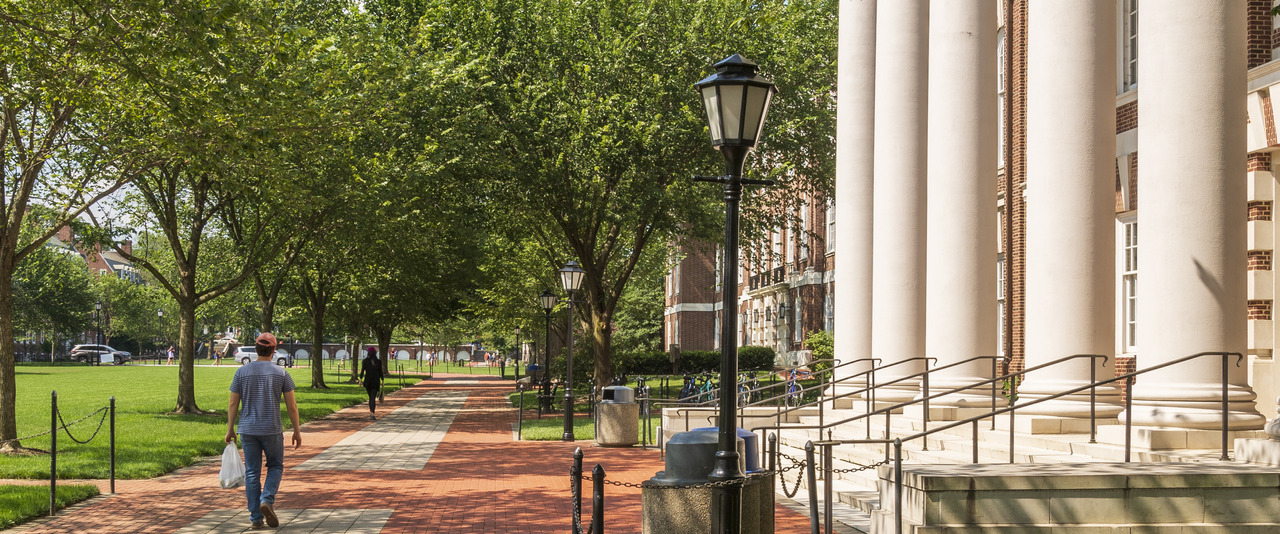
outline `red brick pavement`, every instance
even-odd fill
[[[469,390],[468,399],[424,470],[416,471],[301,471],[290,469],[369,424],[366,406],[358,405],[304,425],[304,446],[286,453],[286,470],[276,505],[277,510],[312,508],[395,509],[382,533],[496,533],[535,534],[570,531],[571,508],[568,471],[575,447],[583,447],[587,472],[598,462],[605,468],[609,480],[639,483],[663,468],[657,450],[598,448],[590,442],[513,442],[510,429],[518,414],[505,403],[512,383],[468,375],[439,375],[388,396],[378,411],[397,409],[428,390]],[[83,533],[172,532],[214,510],[243,508],[243,491],[217,488],[217,457],[152,480],[117,481],[117,494],[99,497],[59,513],[58,517],[37,521],[14,530],[30,533],[71,532]],[[606,485],[605,532],[623,534],[640,533],[640,489]],[[778,504],[776,532],[807,532],[808,519]],[[481,380],[479,384],[445,384],[449,378]],[[584,522],[589,520],[590,482],[584,501]]]

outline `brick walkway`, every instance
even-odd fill
[[[575,447],[583,447],[587,472],[597,462],[604,466],[608,479],[639,483],[663,468],[657,450],[598,448],[591,442],[514,442],[512,428],[518,414],[504,401],[512,382],[466,375],[439,375],[388,396],[378,408],[379,421],[369,421],[366,405],[355,406],[304,425],[304,446],[286,451],[285,476],[276,503],[282,532],[483,533],[535,534],[570,531],[571,508],[568,471]],[[167,533],[242,532],[249,525],[242,491],[217,488],[218,458],[211,458],[163,477],[149,480],[117,482],[117,494],[100,496],[41,520],[10,530],[32,534],[51,532],[102,533],[143,532]],[[640,490],[607,485],[605,524],[607,533],[640,533]],[[808,532],[808,519],[778,504],[776,532]],[[590,507],[589,488],[583,506]],[[421,444],[404,438],[412,434]]]

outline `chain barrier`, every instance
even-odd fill
[[[789,491],[787,490],[785,477],[780,477],[780,481],[784,495],[788,498],[794,498],[799,491],[804,474],[803,468],[805,467],[806,463],[802,461],[798,464],[793,464],[790,468],[799,468],[800,470],[797,474],[797,478],[794,484],[794,488]]]
[[[70,438],[77,443],[82,444],[86,444],[93,440],[99,433],[106,419],[108,409],[103,407],[69,424],[63,419],[61,409],[57,414],[61,427]],[[70,431],[68,427],[79,423],[99,413],[103,414],[102,415],[97,427],[89,438],[83,441],[76,438]]]
[[[92,440],[98,433],[104,423],[108,409],[107,407],[103,407],[85,416],[70,423],[66,423],[62,418],[61,409],[58,413],[58,417],[61,424],[60,428],[64,430],[71,439],[81,444],[85,444]],[[70,434],[69,427],[79,423],[99,413],[104,413],[97,428],[89,439],[84,441],[80,441]],[[10,439],[0,440],[0,445],[12,442],[19,442],[50,435],[54,430],[47,430],[42,432],[26,436]]]
[[[883,465],[887,465],[892,462],[888,460],[883,460],[873,464],[868,465],[854,464],[859,466],[858,467],[843,469],[835,469],[831,470],[831,473],[836,474],[840,474],[853,473],[875,468]]]

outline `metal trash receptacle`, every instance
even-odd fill
[[[633,446],[639,442],[639,405],[634,402],[634,389],[626,386],[608,386],[603,389],[601,402],[596,406],[597,411],[596,430],[596,442],[602,446]]]

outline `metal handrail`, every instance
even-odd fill
[[[829,457],[831,446],[838,444],[892,444],[894,450],[895,516],[896,532],[902,533],[902,443],[968,424],[973,425],[973,463],[978,463],[978,422],[989,417],[994,421],[996,416],[1006,413],[1010,414],[1009,428],[1010,438],[1009,463],[1015,463],[1014,435],[1014,415],[1017,409],[1032,406],[1090,389],[1091,419],[1091,443],[1096,443],[1096,387],[1124,380],[1128,388],[1125,404],[1125,435],[1124,462],[1131,462],[1131,452],[1133,380],[1136,376],[1207,356],[1220,356],[1222,360],[1221,371],[1221,438],[1222,448],[1221,461],[1228,461],[1229,422],[1228,373],[1230,356],[1236,356],[1236,367],[1240,366],[1244,358],[1241,352],[1205,351],[1111,378],[1101,380],[1091,379],[1089,384],[1054,394],[1040,397],[1020,405],[1012,403],[1007,407],[995,410],[989,413],[960,420],[904,437],[892,439],[830,440],[820,442]],[[1067,359],[1079,357],[1107,357],[1102,355],[1075,355],[1070,357],[1026,369],[1019,373],[1009,373],[997,379],[1001,379],[1040,369]],[[761,430],[786,428],[792,429],[813,427],[797,426],[780,427],[762,427]],[[889,460],[889,450],[886,446],[886,460]],[[1096,369],[1091,365],[1091,378]]]
[[[870,410],[865,413],[827,424],[820,421],[818,425],[786,425],[779,423],[772,426],[758,427],[754,430],[765,432],[772,430],[779,431],[785,429],[797,430],[804,429],[817,429],[821,438],[821,431],[836,426],[856,421],[865,418],[866,439],[870,441],[871,416],[884,413],[886,430],[891,426],[892,411],[920,402],[925,403],[926,409],[924,415],[926,431],[928,418],[927,407],[928,400],[971,389],[975,389],[989,383],[993,385],[998,382],[1033,371],[1045,369],[1074,359],[1087,358],[1094,360],[1102,357],[1104,367],[1108,357],[1104,355],[1076,354],[1031,367],[1015,373],[1009,373],[932,395],[923,395],[919,398],[875,410]],[[1091,390],[1090,410],[1091,414],[1091,443],[1096,442],[1096,392]],[[975,429],[974,461],[976,464],[977,446],[976,421],[992,416],[992,429],[996,421],[991,413],[963,420],[969,423],[972,419]],[[1010,431],[1010,450],[1011,463],[1013,456],[1013,442],[1014,438],[1011,414]],[[1090,365],[1091,383],[1095,381],[1096,366]],[[939,431],[959,426],[952,424],[940,427]],[[905,377],[881,385],[887,385],[910,377]],[[886,447],[884,459],[889,460],[889,453]],[[923,450],[927,450],[927,439]],[[970,359],[956,364],[967,363]]]
[[[830,382],[819,381],[816,385],[803,387],[794,392],[802,397],[807,391],[819,390],[819,399],[810,404],[802,404],[784,409],[778,404],[774,416],[779,417],[784,414],[795,412],[817,403],[819,410],[819,421],[821,425],[825,417],[824,403],[865,391],[871,391],[874,396],[874,375],[876,371],[914,361],[924,360],[927,368],[929,360],[937,360],[932,357],[913,357],[876,367]],[[865,388],[829,398],[823,398],[821,394],[828,387],[868,374],[871,377]],[[688,413],[698,409],[719,406],[714,399],[690,405],[686,402],[675,401],[681,405],[676,410],[676,417],[684,415],[688,427]],[[745,417],[745,412],[742,408],[749,406],[758,406],[787,397],[790,393],[784,393],[741,406],[738,411],[739,425]],[[883,361],[879,358],[863,358],[841,364],[818,372],[814,376],[820,376],[829,372],[834,375],[834,370],[840,367],[866,361]],[[752,392],[776,387],[788,383],[784,381],[752,389]],[[881,385],[890,385],[917,375],[910,375]],[[718,387],[711,390],[718,393]],[[818,362],[829,360],[818,360]]]

